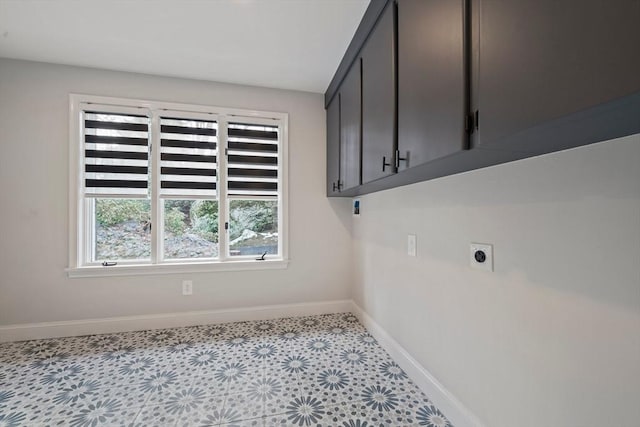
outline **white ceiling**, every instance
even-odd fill
[[[0,0],[0,57],[5,57],[134,72],[316,92],[325,92],[370,0]]]

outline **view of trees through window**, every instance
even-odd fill
[[[214,200],[164,200],[164,257],[170,259],[195,258],[210,258],[218,256],[218,202]]]
[[[149,199],[103,199],[97,198],[95,202],[95,244],[94,261],[149,259],[151,251],[151,212]],[[214,258],[218,256],[219,248],[219,211],[218,200],[164,200],[164,257],[168,259],[203,258]],[[278,254],[278,229],[277,200],[230,200],[229,205],[229,251],[231,256],[274,254]]]
[[[249,255],[274,254],[278,254],[278,228],[277,201],[269,200],[231,200],[229,210],[229,221],[230,256]]]
[[[95,199],[95,244],[94,261],[149,259],[151,251],[151,241],[150,228],[151,212],[149,199]]]

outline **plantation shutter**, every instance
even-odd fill
[[[138,115],[93,111],[85,111],[83,127],[84,137],[84,194],[89,197],[116,195],[124,195],[132,197],[142,197],[148,195],[149,151],[149,118],[144,115]]]
[[[165,197],[171,196],[210,197],[216,197],[217,145],[217,122],[179,118],[160,117],[161,131],[161,155],[160,196]]]
[[[270,126],[241,123],[229,123],[227,132],[228,146],[228,167],[227,171],[228,195],[249,196],[278,196],[278,176],[279,130],[277,126]]]

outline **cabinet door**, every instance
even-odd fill
[[[340,109],[340,180],[342,185],[341,190],[349,189],[357,186],[361,184],[361,69],[361,61],[357,60],[352,66],[342,83],[340,89],[340,98],[341,102]]]
[[[398,0],[398,147],[401,158],[407,159],[399,162],[399,170],[419,165],[451,154],[467,148],[468,138],[465,129],[465,119],[468,111],[467,96],[468,87],[465,66],[465,2],[461,0]]]
[[[326,111],[327,131],[327,195],[330,196],[339,193],[340,179],[340,95],[339,93],[334,96]]]
[[[472,0],[474,49],[473,82],[474,108],[479,109],[479,128],[473,142],[474,146],[493,144],[507,148],[516,142],[511,136],[532,127],[640,90],[640,0],[592,0],[570,1],[546,0]]]
[[[363,47],[361,55],[362,59],[362,182],[366,183],[386,176],[395,173],[394,157],[396,148],[395,93],[395,48],[394,36],[395,6],[392,1],[387,6]]]

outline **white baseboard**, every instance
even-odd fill
[[[37,339],[77,336],[154,329],[200,325],[240,321],[265,320],[286,317],[334,313],[351,311],[353,303],[349,300],[330,301],[277,305],[258,306],[241,308],[171,313],[66,321],[8,325],[0,327],[0,342],[19,341]]]
[[[483,427],[482,423],[425,368],[418,362],[373,319],[363,309],[354,302],[350,311],[354,312],[361,322],[398,364],[429,398],[445,415],[455,427]]]

